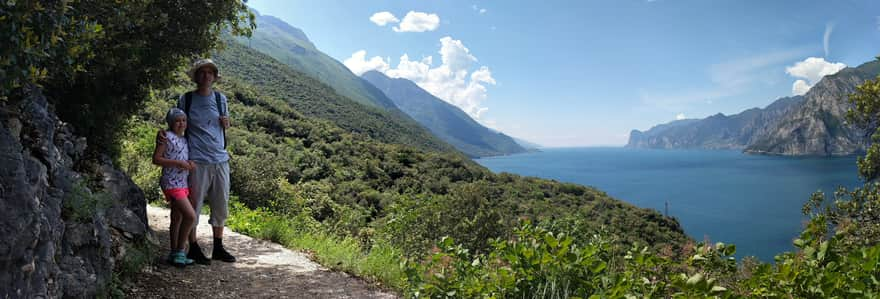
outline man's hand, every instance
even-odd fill
[[[192,161],[184,161],[180,160],[175,162],[178,162],[176,163],[178,168],[183,169],[188,171],[192,171],[196,167],[194,162]]]
[[[161,130],[160,130],[157,132],[156,141],[157,144],[164,144],[167,142],[167,138],[165,135],[165,131]]]
[[[227,129],[230,127],[230,120],[228,116],[220,116],[219,118],[220,124],[222,128]]]

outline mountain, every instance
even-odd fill
[[[317,49],[302,30],[292,26],[274,16],[262,15],[255,11],[257,28],[249,39],[244,37],[235,38],[239,43],[263,52],[296,70],[306,74],[333,88],[337,94],[344,96],[360,103],[386,109],[391,109],[395,107],[392,101],[370,84],[354,74],[341,63]]]
[[[363,74],[362,78],[378,88],[392,100],[397,107],[424,126],[441,139],[445,141],[471,157],[481,157],[519,153],[527,151],[510,137],[502,133],[486,128],[475,121],[459,108],[444,101],[434,96],[409,80],[401,78],[390,78],[378,71],[370,71]]]
[[[239,80],[257,89],[261,94],[289,101],[292,107],[307,116],[323,119],[351,132],[364,134],[376,140],[386,143],[404,144],[431,151],[456,151],[453,147],[436,137],[418,123],[397,108],[386,109],[360,103],[337,93],[334,89],[304,73],[294,69],[261,52],[235,42],[228,41],[224,50],[215,54],[214,58],[221,67],[221,75],[227,78]]]
[[[654,127],[644,132],[635,129],[631,133],[627,147],[672,149],[677,148],[736,149],[751,153],[758,153],[788,155],[845,155],[863,152],[866,146],[865,134],[863,130],[846,125],[845,115],[850,106],[846,99],[859,84],[880,74],[880,62],[875,61],[863,64],[855,68],[846,68],[835,74],[824,77],[804,95],[782,98],[774,102],[763,109],[753,108],[728,117],[720,113],[704,119],[675,121]]]
[[[864,152],[867,145],[867,133],[863,130],[847,125],[845,116],[851,105],[847,100],[849,94],[855,92],[857,86],[870,79],[877,77],[880,72],[880,62],[873,61],[854,68],[846,68],[833,75],[826,76],[806,93],[804,103],[797,109],[784,115],[761,136],[746,148],[745,152],[793,155],[844,155]]]
[[[690,119],[678,120],[665,124],[658,125],[645,132],[637,130],[631,131],[627,147],[671,149],[680,148],[729,149],[743,149],[750,144],[759,136],[761,131],[769,127],[782,115],[803,103],[803,96],[780,98],[763,109],[753,108],[734,115],[727,116],[719,113],[704,119]]]
[[[528,151],[539,151],[543,146],[539,144],[530,141],[515,137],[512,137],[515,142],[524,148]]]

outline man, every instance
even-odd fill
[[[186,134],[189,150],[189,157],[197,166],[191,171],[188,180],[191,191],[190,199],[196,215],[195,224],[189,236],[190,246],[187,257],[201,264],[210,264],[211,260],[203,254],[196,238],[196,227],[203,204],[206,198],[210,206],[210,217],[209,222],[212,226],[214,239],[211,259],[227,262],[235,262],[235,257],[225,250],[222,241],[224,227],[228,214],[228,205],[230,185],[229,170],[229,156],[225,148],[225,129],[230,127],[226,97],[212,89],[212,85],[219,77],[219,69],[211,59],[201,59],[194,63],[188,73],[193,82],[197,84],[197,90],[181,95],[176,106],[185,111],[188,116],[188,127]],[[159,135],[160,142],[164,142],[164,136]]]

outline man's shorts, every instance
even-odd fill
[[[196,215],[195,223],[198,224],[202,207],[206,200],[211,209],[209,223],[214,227],[223,227],[228,216],[228,205],[230,185],[229,170],[229,166],[228,162],[224,162],[211,164],[205,164],[196,162],[196,168],[190,172],[188,181],[194,203],[193,207],[195,211]]]

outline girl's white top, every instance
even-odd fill
[[[187,140],[183,137],[178,135],[172,131],[170,129],[164,133],[167,139],[165,152],[163,153],[163,157],[167,159],[185,161],[189,160]],[[188,186],[187,182],[189,171],[175,167],[163,167],[160,179],[160,187],[164,190],[179,188],[187,188]]]

